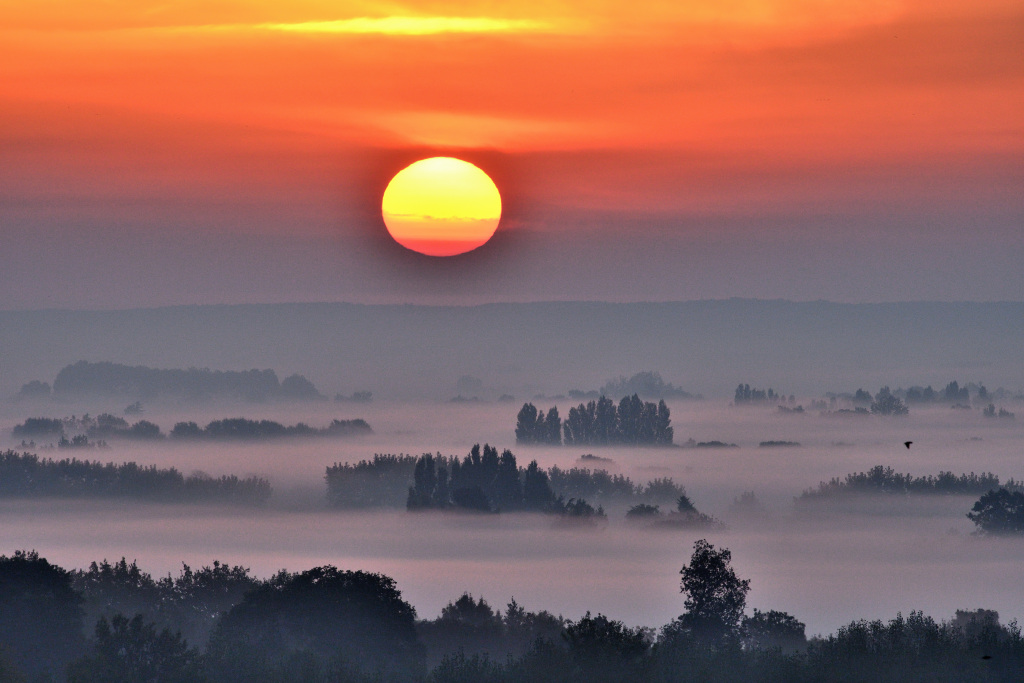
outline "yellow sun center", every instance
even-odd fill
[[[501,199],[497,188],[487,174],[473,164],[450,157],[435,157],[415,162],[395,175],[384,192],[382,203],[383,219],[390,234],[402,246],[430,256],[450,256],[470,251],[487,242],[495,232],[501,216]]]

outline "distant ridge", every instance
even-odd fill
[[[113,311],[0,311],[0,394],[9,396],[32,379],[54,377],[62,367],[83,359],[168,368],[205,367],[231,369],[266,367],[313,377],[327,395],[367,388],[382,398],[452,398],[458,378],[467,375],[480,378],[485,386],[514,395],[563,392],[575,387],[599,387],[615,376],[655,370],[668,382],[709,397],[728,397],[739,381],[811,393],[875,386],[948,381],[950,377],[983,382],[989,387],[1024,388],[1024,302],[925,302],[858,304],[731,299],[667,303],[552,302],[487,304],[471,306],[381,305],[339,303],[189,306]]]

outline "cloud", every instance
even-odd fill
[[[293,23],[272,23],[258,24],[255,28],[277,31],[303,33],[346,34],[421,35],[452,33],[549,33],[561,31],[550,22],[527,19],[508,19],[489,17],[427,16],[390,16],[386,17],[364,17],[327,21],[313,21]]]

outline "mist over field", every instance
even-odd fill
[[[216,442],[110,440],[108,448],[52,450],[44,438],[31,451],[50,458],[72,457],[175,468],[181,472],[266,477],[274,493],[263,508],[79,499],[47,500],[6,499],[1,502],[0,544],[6,552],[29,547],[65,567],[86,567],[92,560],[128,558],[155,575],[178,574],[182,561],[197,567],[218,560],[250,567],[258,577],[327,564],[388,574],[423,618],[432,618],[466,590],[500,607],[512,598],[529,609],[551,611],[576,619],[589,609],[635,625],[658,627],[683,612],[678,573],[698,537],[731,549],[738,575],[751,580],[750,607],[785,610],[807,623],[808,634],[827,633],[856,618],[887,618],[916,609],[947,619],[958,609],[996,608],[1003,622],[1024,617],[1024,597],[1018,589],[1024,539],[979,537],[966,516],[977,495],[855,496],[809,506],[795,505],[794,498],[823,481],[883,465],[914,476],[992,472],[1002,480],[1023,479],[1024,421],[986,418],[978,408],[956,410],[947,405],[913,407],[907,417],[780,412],[776,405],[732,406],[729,398],[669,399],[676,443],[721,441],[737,448],[529,446],[515,444],[516,411],[525,399],[544,409],[557,405],[563,416],[578,400],[523,397],[514,401],[383,400],[189,404],[178,400],[145,402],[142,417],[168,432],[176,423],[237,417],[324,426],[334,419],[366,419],[374,433],[355,437]],[[651,528],[626,523],[623,501],[603,501],[609,522],[594,527],[564,526],[547,515],[520,512],[491,515],[406,511],[403,506],[357,510],[327,508],[324,469],[336,463],[354,463],[383,453],[465,455],[476,442],[513,450],[521,466],[604,468],[641,484],[666,476],[683,486],[697,509],[725,523],[721,529]],[[122,397],[81,397],[62,401],[5,402],[0,409],[0,447],[23,450],[10,430],[28,417],[124,411]],[[764,507],[763,514],[744,514],[731,504],[751,490]],[[806,405],[823,394],[797,395],[794,404]],[[765,448],[758,444],[775,441],[800,444]],[[602,459],[580,460],[587,453]]]

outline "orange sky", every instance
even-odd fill
[[[0,186],[8,203],[66,217],[84,210],[99,218],[119,205],[194,207],[222,204],[224,210],[270,202],[320,216],[299,226],[234,226],[241,231],[343,231],[351,216],[366,216],[390,174],[422,155],[445,153],[483,163],[509,201],[505,230],[543,215],[546,206],[568,211],[640,211],[671,215],[821,210],[872,201],[905,205],[950,200],[1002,204],[1017,212],[1024,134],[1024,9],[1018,1],[893,0],[672,2],[328,2],[321,0],[278,2],[0,0]]]

